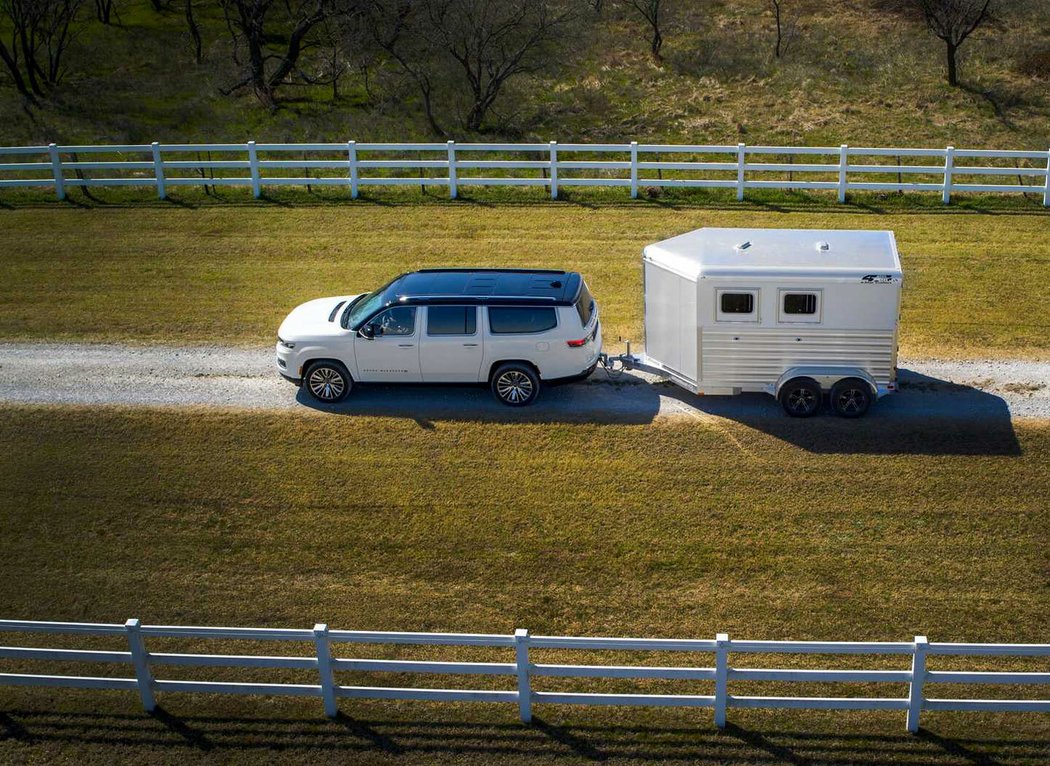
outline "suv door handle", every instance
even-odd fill
[[[400,349],[401,348],[409,348],[414,347],[414,344],[399,344]]]
[[[476,347],[479,345],[476,343],[464,343],[463,346],[466,347]]]

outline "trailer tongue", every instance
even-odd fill
[[[776,396],[790,416],[803,417],[816,415],[826,395],[833,411],[844,417],[860,417],[877,398],[896,390],[896,361],[902,273],[894,235],[889,231],[804,230],[704,228],[651,245],[643,251],[646,351],[642,354],[625,353],[616,356],[602,355],[601,362],[607,370],[637,370],[664,377],[694,394],[727,395],[758,391]]]

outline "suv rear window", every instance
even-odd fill
[[[595,304],[592,296],[585,282],[582,282],[580,294],[575,304],[575,308],[580,317],[582,325],[586,328],[593,314]]]
[[[557,326],[556,312],[554,308],[525,306],[527,307],[489,307],[488,312],[490,329],[493,334],[516,334],[537,333],[552,329]]]
[[[442,306],[432,305],[428,308],[427,321],[427,334],[432,336],[439,335],[473,335],[476,331],[476,307],[470,306]]]

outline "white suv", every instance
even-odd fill
[[[539,394],[541,384],[585,379],[595,369],[602,346],[597,307],[580,273],[548,270],[500,269],[439,269],[405,273],[372,293],[312,300],[294,309],[280,326],[276,348],[278,372],[324,404],[338,402],[348,394],[355,383],[488,383],[498,400],[513,407],[531,404]]]

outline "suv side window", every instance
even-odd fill
[[[430,305],[427,311],[427,335],[432,336],[455,335],[475,335],[477,326],[477,309],[473,306],[446,306]]]
[[[490,329],[493,334],[526,334],[543,332],[555,328],[557,324],[556,310],[552,307],[517,306],[515,307],[489,307],[488,312]]]
[[[369,324],[374,327],[377,336],[405,336],[414,334],[416,307],[399,306],[388,309],[372,319]]]

